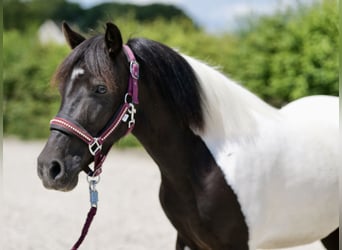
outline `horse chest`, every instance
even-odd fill
[[[216,168],[202,180],[203,188],[197,188],[190,184],[185,186],[182,190],[177,190],[170,183],[163,181],[160,188],[160,201],[164,211],[171,222],[177,230],[179,235],[181,235],[186,245],[193,249],[203,249],[207,250],[226,249],[247,250],[248,232],[244,219],[234,193],[226,184],[219,168]],[[207,186],[205,182],[211,183]]]
[[[203,224],[202,219],[198,210],[196,206],[195,198],[191,195],[180,195],[171,191],[171,189],[167,188],[166,185],[161,184],[160,193],[160,201],[164,211],[170,221],[176,229],[178,233],[183,239],[185,245],[195,249],[211,249],[209,245],[206,243],[210,237],[205,228]],[[207,239],[204,241],[203,239]]]

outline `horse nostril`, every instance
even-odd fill
[[[58,161],[52,161],[51,168],[50,166],[49,172],[49,176],[53,179],[55,180],[61,178],[63,174],[63,169],[61,165]]]

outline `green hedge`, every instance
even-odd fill
[[[338,53],[339,44],[338,15],[338,8],[335,0],[327,0],[322,3],[317,3],[310,8],[304,7],[297,11],[291,10],[268,17],[261,17],[258,21],[251,24],[247,30],[241,32],[234,51],[229,60],[228,67],[234,77],[245,84],[248,88],[257,93],[264,99],[277,106],[281,105],[303,96],[317,94],[323,94],[338,95],[339,62]]]
[[[30,32],[23,34],[16,31],[4,32],[3,40],[4,46],[3,62],[4,66],[3,75],[4,103],[4,133],[9,134],[18,135],[24,138],[37,138],[46,137],[49,132],[48,124],[50,118],[52,118],[58,109],[59,101],[58,91],[49,84],[51,76],[63,57],[67,55],[68,51],[66,47],[54,46],[45,47],[40,46],[36,38],[32,36]]]
[[[145,37],[156,40],[178,49],[182,52],[203,60],[214,66],[221,66],[221,70],[232,78],[237,80],[270,103],[279,106],[299,97],[314,94],[325,94],[338,95],[338,16],[336,1],[326,0],[311,7],[306,7],[252,20],[244,29],[235,34],[227,34],[216,36],[207,34],[196,27],[188,19],[180,19],[168,21],[164,19],[158,19],[151,22],[138,22],[129,16],[115,20],[126,40],[130,37]],[[49,119],[55,115],[58,110],[60,100],[57,89],[51,86],[49,82],[57,66],[69,52],[69,47],[55,45],[43,46],[37,41],[35,28],[23,33],[13,30],[4,32],[3,37],[4,51],[3,55],[4,113],[4,132],[8,135],[16,135],[22,138],[46,138],[49,133],[48,125]],[[129,138],[120,145],[137,145],[135,140]],[[98,29],[103,33],[103,26]]]

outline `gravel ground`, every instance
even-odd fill
[[[44,188],[36,173],[36,159],[43,147],[45,142],[25,142],[14,139],[5,139],[3,143],[3,192],[2,203],[6,205],[1,207],[4,221],[0,238],[0,248],[6,250],[61,250],[69,249],[77,239],[89,208],[87,183],[84,174],[81,174],[78,186],[71,192],[66,193],[48,190]],[[157,166],[142,149],[133,150],[112,150],[104,165],[104,169],[98,188],[100,201],[98,211],[88,235],[80,249],[113,250],[173,250],[176,232],[163,213],[158,200],[158,192],[160,177]],[[324,250],[320,242],[306,246],[298,247],[290,250]]]

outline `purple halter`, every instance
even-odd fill
[[[94,177],[99,175],[102,171],[102,165],[107,155],[102,150],[102,146],[106,139],[114,132],[121,122],[128,122],[127,134],[133,130],[135,124],[135,120],[134,116],[136,112],[135,105],[139,103],[138,98],[139,65],[131,49],[127,45],[123,45],[124,51],[128,59],[130,66],[130,74],[127,92],[124,97],[124,103],[112,119],[113,121],[104,131],[100,136],[94,137],[81,126],[70,120],[70,119],[57,116],[50,121],[50,128],[52,129],[65,131],[66,133],[74,135],[83,141],[88,145],[90,153],[94,156],[94,170],[88,169],[88,175]]]

